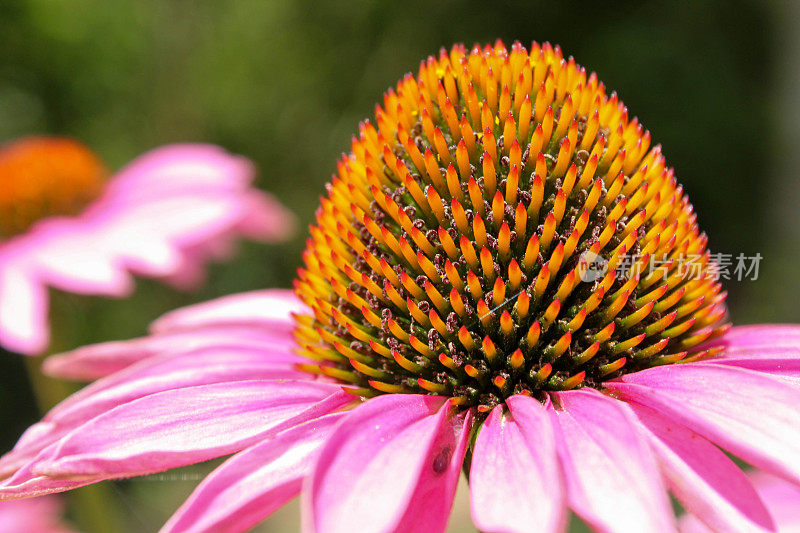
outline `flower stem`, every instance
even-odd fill
[[[74,512],[74,519],[81,530],[97,533],[112,533],[120,530],[120,522],[117,510],[114,504],[114,497],[106,483],[89,485],[70,492],[70,499]],[[67,382],[45,376],[41,371],[41,364],[45,356],[40,357],[25,357],[26,366],[30,382],[34,392],[38,406],[42,414],[46,413],[62,400],[74,392],[73,386]]]

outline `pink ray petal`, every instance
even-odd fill
[[[474,449],[470,475],[471,510],[474,523],[482,531],[514,533],[562,531],[566,524],[566,500],[562,476],[557,459],[552,423],[545,407],[537,400],[524,396],[513,396],[506,401],[510,412],[504,415],[502,404],[494,408],[480,430]]]
[[[705,344],[704,347],[720,346],[725,348],[724,352],[717,357],[723,359],[728,357],[745,358],[795,358],[800,357],[800,326],[786,324],[784,325],[763,325],[739,326],[732,328],[721,337]]]
[[[429,456],[428,466],[422,471],[413,497],[409,503],[405,514],[397,526],[397,531],[412,531],[422,533],[439,533],[446,530],[463,464],[470,433],[474,419],[474,411],[470,410],[443,421]],[[445,472],[441,471],[444,466]]]
[[[638,421],[626,405],[592,390],[582,390],[553,393],[554,403],[562,407],[552,411],[557,447],[567,485],[567,495],[572,510],[598,531],[615,532],[661,532],[674,531],[673,516],[655,459]]]
[[[720,531],[774,531],[774,524],[767,509],[745,474],[723,452],[696,433],[651,409],[635,404],[630,405],[647,430],[650,440],[670,488],[687,510],[700,518],[711,528]]]
[[[52,478],[34,473],[33,468],[36,463],[32,461],[27,463],[20,468],[9,478],[0,481],[0,501],[35,497],[70,490],[101,481],[107,478],[99,475],[70,478]],[[41,451],[38,455],[38,459],[45,460],[54,456],[56,445],[54,444]]]
[[[753,486],[767,507],[780,533],[800,533],[800,491],[799,487],[780,478],[758,471],[751,471],[748,476]],[[684,515],[680,520],[680,533],[714,533],[711,529],[694,515]]]
[[[212,531],[219,533],[247,531],[300,493],[303,479],[309,474],[319,449],[334,428],[347,413],[334,413],[299,425],[251,447],[230,458],[213,472],[203,481],[163,528],[162,533],[182,533]]]
[[[224,381],[267,380],[286,379],[315,381],[308,374],[295,369],[295,360],[291,359],[284,361],[273,357],[260,346],[213,346],[199,348],[175,355],[169,354],[154,356],[87,386],[63,401],[43,418],[48,421],[63,421],[86,417],[88,406],[95,414],[143,396],[172,389]]]
[[[782,479],[759,471],[751,471],[748,476],[756,490],[767,506],[781,533],[800,533],[800,487],[789,483]]]
[[[142,362],[85,388],[65,400],[55,407],[39,422],[25,432],[13,450],[0,458],[0,475],[11,473],[26,462],[31,460],[44,448],[91,419],[118,406],[149,395],[170,390],[209,384],[253,380],[304,379],[305,375],[287,365],[267,364],[263,355],[257,351],[236,349],[200,349],[175,357],[157,357]]]
[[[223,328],[207,328],[154,335],[123,341],[112,341],[82,347],[72,351],[52,356],[46,359],[43,365],[43,372],[49,375],[66,379],[92,381],[120,371],[142,360],[161,355],[177,356],[203,348],[261,349],[265,355],[265,362],[280,364],[287,363],[305,362],[305,359],[295,354],[296,342],[290,332],[274,332],[244,327],[225,327]]]
[[[786,381],[792,383],[800,384],[800,357],[796,358],[745,357],[735,355],[710,359],[703,361],[704,364],[727,365],[767,373],[774,376],[782,376],[788,378],[794,378]]]
[[[208,302],[182,308],[164,315],[151,325],[151,330],[158,333],[214,326],[242,326],[261,327],[284,332],[293,330],[295,324],[291,313],[308,314],[308,309],[290,290],[270,289],[227,296]]]
[[[800,412],[797,408],[800,403],[800,389],[766,374],[724,365],[691,363],[658,367],[622,376],[621,381],[609,382],[605,384],[626,400],[644,405],[662,413],[758,467],[796,482],[800,482]]]
[[[195,386],[153,394],[122,405],[102,414],[74,430],[56,444],[52,457],[35,462],[33,473],[55,477],[102,475],[110,477],[142,475],[199,462],[238,451],[282,430],[335,410],[352,401],[352,397],[335,385],[313,382],[278,380],[274,381],[248,381]]]
[[[356,530],[366,532],[394,530],[402,525],[408,532],[415,514],[425,518],[425,524],[416,524],[415,532],[443,531],[447,521],[457,478],[453,473],[453,465],[459,465],[463,458],[464,439],[470,428],[465,428],[465,415],[453,416],[453,409],[443,398],[425,395],[391,394],[377,397],[358,407],[341,423],[322,448],[313,473],[304,490],[304,519],[306,528],[319,533]],[[417,499],[424,494],[436,495],[436,499]],[[423,509],[427,504],[432,509]]]

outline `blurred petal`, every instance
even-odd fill
[[[650,409],[636,404],[630,405],[640,420],[648,429],[652,445],[670,488],[687,510],[700,518],[712,529],[720,531],[774,531],[774,524],[769,513],[745,474],[719,449],[689,429]]]
[[[161,355],[177,357],[183,354],[200,349],[243,349],[258,350],[263,353],[265,362],[279,364],[288,364],[307,361],[294,353],[296,342],[290,332],[274,332],[253,328],[225,327],[221,328],[207,328],[152,335],[124,341],[114,341],[85,346],[69,352],[52,356],[46,359],[43,365],[43,372],[49,375],[68,379],[90,381],[118,372],[140,361]]]
[[[243,216],[237,225],[236,230],[248,238],[265,241],[276,241],[285,239],[293,234],[297,224],[294,214],[281,204],[273,195],[260,191],[256,191],[247,196]]]
[[[113,181],[109,186],[115,198],[125,199],[137,194],[159,196],[171,190],[179,191],[191,187],[204,189],[215,188],[240,188],[249,184],[254,176],[254,170],[251,162],[244,157],[232,155],[219,146],[207,144],[185,144],[168,145],[153,149],[138,157],[115,174]]]
[[[220,466],[203,481],[163,528],[162,533],[215,531],[219,533],[247,531],[300,493],[303,479],[310,471],[319,449],[334,427],[348,413],[334,413],[305,423],[278,434],[235,455]]]
[[[290,290],[271,289],[238,294],[224,297],[208,302],[182,308],[166,314],[151,324],[151,331],[158,333],[178,331],[199,328],[230,326],[245,327],[262,327],[274,331],[292,332],[295,323],[291,313],[308,314],[308,309]]]
[[[59,218],[44,219],[12,242],[17,242],[27,271],[33,274],[38,282],[69,292],[80,294],[95,294],[113,297],[122,297],[132,292],[134,286],[131,276],[123,267],[116,254],[108,250],[105,244],[105,231],[108,226],[79,218]]]
[[[513,396],[506,401],[510,412],[504,415],[502,405],[496,406],[480,429],[474,449],[470,475],[471,510],[474,523],[481,531],[514,533],[563,531],[567,516],[563,482],[557,459],[552,424],[545,408],[538,400],[523,396]]]
[[[192,287],[203,280],[204,265],[211,259],[226,257],[238,237],[271,240],[286,237],[293,227],[293,216],[273,198],[251,187],[253,168],[250,162],[212,145],[174,145],[158,149],[141,157],[110,179],[101,196],[77,217],[51,217],[39,221],[24,233],[0,244],[0,343],[9,349],[31,354],[43,352],[47,344],[47,286],[68,292],[116,297],[126,296],[134,289],[131,273],[153,277],[180,287]]]
[[[797,408],[800,403],[800,388],[792,386],[775,377],[761,373],[724,365],[691,363],[657,367],[622,376],[620,381],[609,382],[605,384],[625,399],[643,405],[662,413],[758,467],[796,482],[800,482],[800,412]]]
[[[598,531],[611,532],[649,532],[674,531],[672,511],[655,460],[638,421],[626,405],[591,389],[553,393],[554,402],[562,408],[552,411],[558,451],[567,484],[568,501],[574,512]]]
[[[356,530],[365,532],[398,530],[421,532],[445,530],[459,471],[463,457],[468,430],[463,416],[452,416],[452,408],[443,398],[425,395],[391,394],[377,397],[358,407],[341,423],[324,445],[307,488],[304,517],[308,529],[321,533]]]
[[[26,274],[16,268],[4,267],[0,263],[0,345],[12,351],[27,354],[36,354],[44,350],[49,342],[48,307],[48,298],[47,289],[38,282],[34,280],[30,274]]]

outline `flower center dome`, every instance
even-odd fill
[[[310,362],[301,368],[354,385],[358,394],[423,393],[451,396],[462,404],[490,408],[511,395],[598,385],[623,373],[704,356],[694,347],[727,328],[725,301],[691,205],[657,145],[651,148],[650,134],[598,79],[549,44],[507,48],[501,44],[468,50],[461,44],[421,63],[417,77],[407,74],[376,109],[374,123],[362,122],[349,154],[343,156],[318,210],[295,286],[297,295],[315,312],[298,320],[297,336]]]
[[[29,137],[0,147],[0,240],[24,232],[35,222],[48,216],[75,215],[101,193],[107,172],[101,161],[86,147],[70,139],[42,137]]]

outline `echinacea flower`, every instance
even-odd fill
[[[69,533],[74,531],[61,521],[62,509],[62,503],[56,496],[45,496],[37,498],[30,498],[21,500],[0,502],[0,530],[4,533]]]
[[[407,75],[376,110],[376,125],[363,123],[318,209],[294,292],[270,290],[232,296],[170,313],[156,322],[147,338],[89,346],[47,361],[51,374],[98,380],[53,409],[0,460],[0,498],[15,498],[60,491],[103,480],[147,474],[234,454],[203,481],[165,527],[165,531],[244,531],[302,492],[305,525],[310,532],[387,531],[439,532],[445,529],[461,470],[468,472],[473,521],[486,532],[562,531],[570,510],[599,531],[671,531],[676,525],[667,490],[706,525],[721,531],[772,530],[774,521],[747,477],[722,450],[794,483],[800,482],[800,328],[793,326],[728,327],[723,293],[690,203],[648,133],[598,80],[548,44],[508,49],[499,43],[493,47],[455,48],[421,63],[418,77]]]
[[[48,314],[48,287],[74,293],[121,297],[133,290],[132,274],[156,278],[181,288],[193,287],[203,280],[203,265],[210,259],[227,256],[233,240],[238,236],[268,241],[286,237],[292,226],[292,216],[274,198],[249,186],[254,176],[251,162],[212,145],[174,144],[148,152],[111,177],[103,164],[89,149],[71,139],[32,136],[0,147],[0,346],[15,352],[35,355],[45,350],[49,341]]]

